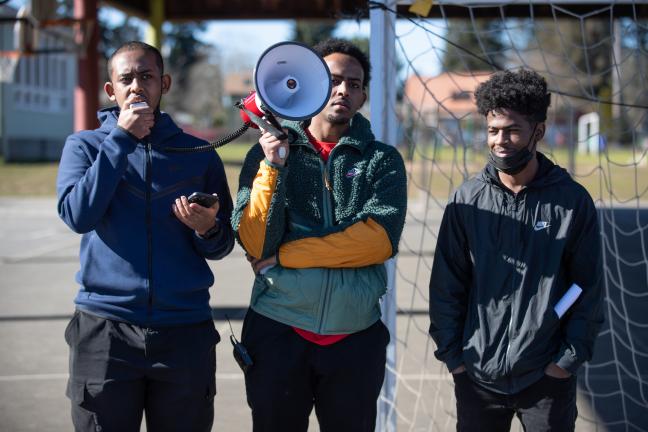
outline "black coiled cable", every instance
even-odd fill
[[[191,153],[204,152],[216,149],[225,145],[238,138],[246,132],[250,125],[246,123],[241,126],[240,128],[229,134],[221,138],[210,143],[210,144],[201,146],[184,148],[180,147],[164,147],[164,151],[178,153]]]

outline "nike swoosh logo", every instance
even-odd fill
[[[550,227],[550,223],[546,222],[537,222],[534,227],[534,231],[540,231],[546,229],[547,229]]]

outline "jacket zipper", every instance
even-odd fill
[[[337,146],[335,146],[330,153],[328,159],[325,164],[319,155],[317,156],[319,160],[323,178],[323,210],[324,224],[326,228],[333,226],[333,218],[332,201],[331,197],[332,189],[329,179],[329,163]],[[328,308],[329,295],[331,290],[330,283],[330,269],[325,269],[325,275],[323,287],[322,302],[322,306],[320,309],[320,314],[317,327],[317,333],[321,334],[324,317]]]
[[[323,183],[324,187],[322,193],[323,191],[323,212],[325,227],[329,227],[332,226],[332,213],[331,196],[332,188],[329,181],[328,176],[328,162],[324,165],[323,161],[319,161],[323,164],[322,169]]]
[[[153,301],[153,274],[152,251],[152,239],[151,216],[151,199],[152,177],[152,158],[151,154],[152,150],[150,141],[146,145],[146,212],[147,246],[147,261],[148,283],[148,298],[147,313],[150,319],[152,315]]]
[[[517,276],[517,270],[518,258],[516,255],[514,265],[515,271],[512,283],[509,308],[510,314],[507,331],[507,346],[505,359],[505,370],[507,374],[511,371],[510,361],[510,357],[509,353],[510,351],[512,338],[513,318],[515,287]],[[516,193],[513,197],[512,214],[514,221],[517,214],[518,204],[518,196]],[[513,244],[516,244],[517,241],[514,237]],[[513,232],[516,236],[517,231],[513,229]],[[508,378],[509,384],[510,386],[510,378]]]

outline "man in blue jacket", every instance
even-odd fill
[[[212,321],[208,290],[215,280],[206,260],[224,258],[233,248],[233,236],[230,225],[232,203],[222,163],[215,153],[183,153],[168,150],[198,146],[206,143],[184,133],[160,107],[161,96],[170,90],[171,78],[164,73],[161,55],[157,49],[141,42],[129,42],[118,48],[108,61],[109,80],[103,89],[116,106],[99,111],[101,126],[93,131],[84,131],[71,135],[66,142],[60,164],[57,185],[59,215],[73,231],[83,234],[80,251],[80,270],[75,277],[81,288],[75,300],[76,311],[64,334],[70,349],[70,374],[67,393],[72,402],[72,418],[76,431],[139,431],[143,413],[146,414],[147,429],[153,431],[210,431],[213,421],[213,398],[215,394],[215,345],[220,339]],[[217,195],[221,200],[210,207],[188,202],[187,198],[194,190]]]
[[[437,346],[436,357],[445,363],[455,382],[458,431],[507,431],[515,414],[528,431],[573,431],[577,415],[575,375],[581,365],[592,357],[594,342],[603,321],[601,284],[602,274],[600,236],[595,206],[588,192],[564,171],[535,149],[544,135],[550,97],[545,80],[534,71],[498,72],[478,87],[475,94],[479,113],[486,117],[490,161],[480,174],[462,184],[448,202],[440,228],[430,283],[430,333]],[[556,308],[562,297],[580,289],[580,294],[569,308]]]

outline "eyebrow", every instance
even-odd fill
[[[332,74],[330,75],[334,78],[338,78],[343,80],[354,81],[361,81],[361,79],[360,78],[352,77],[346,77],[342,75],[335,74]]]
[[[488,129],[493,129],[504,130],[514,128],[520,128],[521,126],[521,125],[517,123],[513,123],[513,124],[501,127],[491,126],[493,125],[487,125]]]
[[[142,69],[144,70],[134,71],[133,73],[133,71],[122,73],[118,75],[119,78],[132,76],[133,75],[137,74],[139,75],[147,73],[151,73],[151,69]]]

